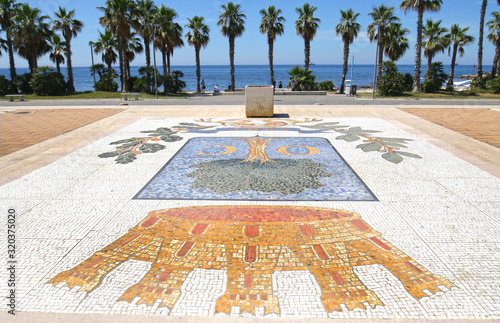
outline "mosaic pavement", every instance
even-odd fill
[[[499,251],[500,180],[456,157],[381,119],[370,118],[313,119],[149,119],[145,118],[0,188],[2,203],[19,209],[19,273],[18,306],[21,311],[192,316],[244,316],[328,318],[489,319],[500,318]],[[6,282],[6,271],[1,271],[0,278]]]

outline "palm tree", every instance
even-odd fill
[[[428,59],[427,65],[426,78],[429,71],[431,67],[433,57],[439,52],[443,53],[448,46],[449,46],[450,42],[449,36],[447,35],[448,29],[440,26],[442,20],[435,22],[430,19],[426,19],[426,24],[423,28],[423,40],[424,54]]]
[[[210,29],[204,22],[204,17],[195,16],[191,19],[188,18],[188,23],[184,26],[190,30],[186,35],[187,41],[189,45],[194,46],[195,50],[196,64],[197,88],[197,93],[201,93],[200,82],[201,75],[200,62],[200,49],[206,47],[210,39],[209,36]]]
[[[136,54],[142,53],[143,49],[144,49],[142,45],[140,37],[137,37],[137,35],[135,32],[131,32],[131,37],[126,44],[125,57],[125,70],[127,71],[127,75],[130,77],[131,74],[130,69],[130,62],[134,60]]]
[[[59,7],[59,11],[55,12],[55,14],[58,19],[52,21],[54,31],[55,30],[61,30],[66,43],[67,70],[68,76],[68,80],[67,85],[69,93],[75,92],[73,77],[72,63],[71,56],[71,39],[77,36],[77,33],[81,31],[83,26],[82,22],[74,18],[75,10],[72,10],[66,13],[66,9]]]
[[[405,53],[409,47],[408,38],[407,40],[406,36],[409,32],[409,30],[405,28],[402,28],[402,24],[398,23],[393,23],[390,28],[385,31],[387,32],[386,36],[388,39],[388,44],[385,48],[384,53],[390,60],[395,61],[399,60]]]
[[[11,81],[14,81],[17,75],[16,73],[14,55],[13,42],[10,27],[12,26],[14,14],[17,8],[19,8],[20,4],[16,3],[16,0],[0,0],[0,26],[6,33],[6,38],[5,40],[9,57],[10,73]],[[13,82],[13,91],[17,93],[17,88]]]
[[[313,17],[314,13],[317,9],[317,7],[312,6],[308,3],[306,3],[301,7],[296,8],[296,13],[300,14],[295,24],[297,35],[300,35],[304,40],[305,66],[305,69],[308,70],[310,63],[310,43],[313,39],[319,26],[320,20],[321,19]]]
[[[484,25],[485,16],[487,4],[487,0],[483,0],[481,7],[480,16],[480,27],[479,31],[478,48],[479,46],[478,53],[478,68],[477,72],[478,86],[477,84],[478,89],[483,89],[484,85],[483,78],[482,64],[483,48]]]
[[[464,28],[460,28],[456,23],[451,26],[449,37],[448,35],[449,40],[454,44],[449,47],[448,54],[450,55],[452,49],[452,55],[451,66],[448,80],[447,85],[447,89],[453,89],[453,85],[454,71],[456,62],[457,52],[459,53],[461,58],[464,54],[464,48],[462,47],[475,41],[474,37],[470,35],[466,35],[466,33],[469,29],[469,27]]]
[[[28,4],[24,4],[15,10],[14,23],[10,28],[13,38],[13,43],[20,56],[28,60],[29,67],[31,73],[34,73],[36,68],[38,68],[38,58],[51,50],[47,40],[52,37],[52,32],[45,20],[50,18],[48,16],[42,15],[40,10],[36,8],[31,8]]]
[[[104,27],[112,32],[116,36],[121,76],[121,87],[123,92],[128,91],[127,79],[128,79],[127,71],[125,69],[126,44],[131,37],[131,26],[134,22],[134,17],[136,17],[135,4],[133,0],[107,0],[105,4],[107,7],[96,7],[103,12],[103,16],[99,18],[99,23]]]
[[[377,79],[380,80],[382,73],[382,67],[384,51],[386,47],[390,44],[391,40],[388,36],[388,30],[391,30],[396,22],[400,20],[399,18],[394,15],[394,7],[388,7],[384,5],[380,5],[379,7],[373,7],[373,11],[367,15],[372,16],[373,22],[369,24],[367,30],[369,38],[371,42],[376,40],[378,45],[379,50],[378,55],[378,60]]]
[[[244,25],[246,17],[240,9],[240,4],[235,4],[231,1],[226,5],[221,5],[223,12],[220,13],[219,18],[217,25],[221,27],[221,31],[224,36],[228,37],[229,43],[230,70],[231,76],[231,91],[234,91],[235,86],[234,67],[235,38],[241,36],[245,29]]]
[[[55,33],[52,37],[51,41],[51,46],[52,52],[51,52],[49,57],[52,62],[56,63],[56,67],[57,73],[60,73],[60,64],[64,64],[65,62],[64,55],[67,49],[66,44],[66,42],[61,40],[60,36],[56,34]]]
[[[286,72],[290,75],[289,80],[287,87],[292,89],[292,91],[310,91],[315,90],[315,81],[316,77],[312,75],[313,71],[297,66],[295,66]]]
[[[341,10],[340,9],[341,15],[340,23],[336,27],[336,34],[342,36],[342,40],[344,44],[344,58],[342,78],[340,89],[340,94],[344,93],[345,81],[346,76],[348,68],[349,49],[349,45],[353,43],[354,39],[357,38],[359,32],[361,27],[360,24],[355,22],[360,13],[354,13],[353,9],[349,9],[345,11]]]
[[[492,12],[493,19],[487,22],[488,27],[490,32],[488,35],[488,39],[495,45],[495,57],[494,57],[492,70],[490,76],[491,79],[495,78],[497,73],[498,68],[498,64],[500,57],[500,12]]]
[[[162,5],[157,11],[154,19],[156,23],[160,24],[160,27],[156,29],[156,41],[158,49],[162,52],[163,66],[163,73],[165,76],[170,74],[170,54],[173,53],[173,48],[183,43],[181,37],[182,29],[179,24],[172,22],[178,16],[174,9]]]
[[[276,36],[282,35],[284,32],[284,27],[283,23],[287,20],[280,14],[282,13],[281,9],[276,9],[275,6],[269,6],[267,11],[264,9],[260,10],[260,14],[262,15],[261,24],[259,28],[262,34],[267,34],[267,39],[269,51],[268,54],[270,68],[271,78],[271,84],[275,85],[274,71],[273,64],[273,53],[274,41],[276,40]]]
[[[109,70],[112,68],[112,64],[116,63],[118,56],[114,49],[117,47],[117,41],[115,37],[110,30],[106,29],[103,33],[99,31],[99,36],[98,40],[94,44],[94,52],[97,54],[102,52],[102,61],[107,64]]]
[[[153,22],[154,15],[157,9],[156,6],[152,0],[137,0],[137,12],[140,22],[138,25],[138,32],[142,35],[144,42],[144,47],[146,59],[146,73],[147,79],[150,79],[151,63],[151,55],[150,46],[152,34],[152,29],[151,25]],[[150,87],[147,91],[151,92]],[[144,25],[148,24],[148,26]]]
[[[413,82],[413,92],[416,93],[420,91],[420,77],[421,61],[422,39],[423,17],[424,11],[433,11],[435,12],[440,10],[440,7],[443,2],[442,0],[403,0],[400,5],[400,8],[404,10],[405,14],[408,9],[414,10],[418,12],[417,27],[417,36],[415,48],[416,48],[415,65],[414,75]]]
[[[106,29],[103,33],[99,31],[99,36],[98,40],[94,44],[94,52],[97,54],[102,52],[102,61],[107,64],[108,68],[106,73],[111,74],[112,68],[112,64],[116,63],[118,58],[118,54],[114,51],[117,46],[117,41],[115,37],[110,30]],[[107,79],[107,87],[109,91],[112,87],[112,78],[108,76]]]

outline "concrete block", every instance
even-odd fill
[[[247,85],[245,88],[245,95],[246,117],[272,117],[274,113],[274,108],[273,85]]]

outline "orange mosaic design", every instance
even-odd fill
[[[433,274],[387,241],[355,213],[346,211],[309,207],[277,206],[209,206],[170,209],[150,212],[146,218],[122,237],[70,270],[61,273],[47,282],[56,285],[62,282],[71,288],[79,286],[88,293],[98,287],[104,277],[120,264],[129,259],[153,262],[151,269],[139,283],[129,288],[119,299],[130,303],[139,296],[139,304],[153,305],[156,300],[161,300],[161,305],[172,309],[181,294],[181,287],[189,273],[196,268],[204,269],[227,270],[228,276],[226,293],[217,299],[215,311],[230,314],[231,306],[239,306],[242,313],[246,312],[254,314],[256,307],[264,307],[265,314],[280,313],[279,302],[272,289],[272,274],[277,271],[308,270],[316,279],[322,291],[321,300],[327,312],[340,311],[342,303],[350,310],[357,308],[366,309],[364,302],[373,307],[383,304],[374,292],[367,289],[354,272],[354,266],[382,264],[399,279],[409,293],[418,299],[427,296],[424,290],[434,293],[441,291],[440,286],[450,288],[454,285],[444,278]]]

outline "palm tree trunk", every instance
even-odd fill
[[[275,85],[274,73],[273,62],[273,52],[274,42],[272,36],[268,34],[268,54],[270,70],[271,81],[271,85]]]
[[[148,81],[147,87],[148,87],[147,91],[150,93],[152,92],[151,89],[151,85],[150,78],[151,80],[151,75],[150,71],[151,63],[150,42],[149,35],[148,35],[144,36],[145,51],[146,61],[147,70],[146,71],[146,77]]]
[[[306,38],[304,38],[304,43],[305,63],[305,69],[307,70],[309,69],[310,61],[310,40]]]
[[[109,61],[108,64],[108,70],[107,75],[108,73],[107,82],[107,91],[112,91],[112,80],[110,76],[111,72],[112,64],[111,66],[111,61]]]
[[[58,59],[56,59],[56,67],[57,73],[61,74],[59,73],[61,73],[60,70],[60,63]]]
[[[431,67],[433,56],[431,55],[429,55],[426,68],[426,72],[425,76],[426,82],[428,79],[428,75]]]
[[[496,76],[498,68],[498,61],[500,58],[500,40],[496,45],[495,54],[493,62],[492,70],[490,75],[490,79],[494,79]]]
[[[343,94],[345,90],[345,80],[348,69],[349,48],[349,43],[350,42],[346,41],[344,43],[344,55],[343,70],[341,83],[340,87],[340,91],[339,93]],[[351,82],[352,84],[352,79]]]
[[[424,1],[420,1],[418,10],[417,31],[416,50],[415,65],[413,83],[413,88],[411,92],[416,93],[420,92],[419,85],[420,87],[421,52],[422,48],[422,27],[423,21]]]
[[[200,61],[200,49],[199,47],[195,47],[196,65],[197,86],[197,88],[196,92],[199,93],[201,92],[200,83],[201,76]]]
[[[17,93],[18,91],[17,87],[14,82],[17,76],[15,67],[14,54],[12,41],[9,29],[7,29],[6,34],[8,51],[9,55],[10,71],[10,75],[12,83],[12,91]]]
[[[122,39],[120,36],[117,41],[118,45],[118,52],[119,64],[120,74],[121,90],[122,92],[126,92],[124,84],[124,79],[123,62]]]
[[[234,36],[229,36],[230,56],[230,63],[231,83],[231,91],[234,91],[235,87],[235,75],[234,58],[235,44],[235,40]]]
[[[453,46],[453,51],[451,65],[449,76],[446,88],[448,89],[446,90],[453,90],[454,68],[455,69],[456,60],[458,48],[458,44],[456,42]]]
[[[167,54],[165,49],[163,49],[162,52],[162,62],[163,66],[164,84],[164,93],[169,93],[170,87],[169,89],[169,84],[170,80],[168,79],[167,66]]]
[[[170,61],[170,53],[171,52],[167,51],[167,57],[166,55],[167,61],[167,72],[169,76],[171,74]]]
[[[383,60],[384,50],[384,46],[382,43],[379,47],[378,59],[377,78],[377,88],[379,87],[381,83],[382,70]]]
[[[67,68],[68,80],[67,84],[68,92],[70,93],[74,93],[75,91],[74,84],[72,67],[71,54],[71,46],[70,39],[66,39],[67,45],[66,58],[67,56]]]
[[[483,47],[484,25],[484,21],[486,10],[487,4],[487,0],[483,0],[481,8],[480,23],[479,37],[478,44],[479,49],[478,50],[478,69],[477,73],[478,81],[478,89],[483,89],[484,87],[483,80],[482,75],[483,77],[482,65],[483,51]]]

